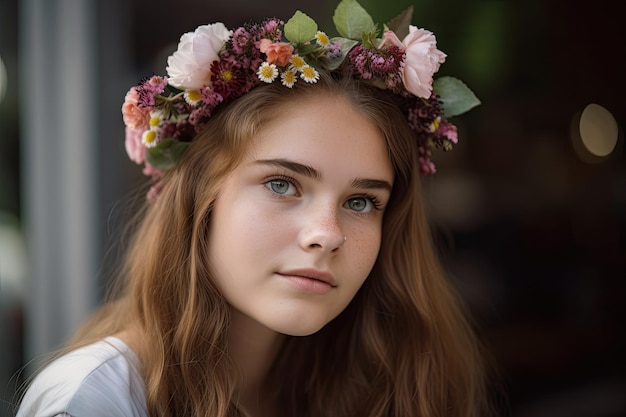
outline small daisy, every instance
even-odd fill
[[[278,75],[278,70],[275,64],[270,64],[264,61],[259,68],[257,74],[258,78],[262,81],[267,82],[265,83],[270,83],[274,81]]]
[[[281,81],[283,85],[291,89],[297,80],[297,75],[295,70],[287,70],[281,74]]]
[[[308,65],[305,65],[301,70],[301,78],[305,81],[309,83],[316,83],[319,78],[319,73],[312,67]]]
[[[302,69],[306,64],[306,63],[303,58],[297,55],[293,55],[289,62],[290,62],[292,68],[296,69],[297,70],[302,70]]]
[[[322,31],[318,31],[315,36],[317,44],[320,46],[324,47],[328,47],[330,44],[330,40],[327,35],[323,32]]]
[[[153,110],[150,114],[149,125],[151,129],[155,128],[159,126],[160,126],[163,121],[163,114],[161,111],[157,110]]]
[[[185,101],[190,105],[195,107],[200,101],[202,97],[201,92],[200,90],[196,89],[188,89],[190,90],[185,90],[184,95]]]
[[[145,131],[142,135],[142,142],[147,148],[151,148],[157,145],[158,141],[158,135],[156,131],[157,130],[152,129]]]

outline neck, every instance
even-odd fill
[[[285,336],[271,330],[237,311],[233,309],[229,343],[229,353],[240,371],[241,383],[239,391],[240,403],[253,416],[267,415],[267,409],[273,409],[273,396],[270,390],[271,386],[265,383],[272,364]]]

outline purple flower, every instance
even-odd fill
[[[437,173],[435,165],[429,158],[423,157],[419,157],[418,160],[421,175],[431,175]]]
[[[387,88],[397,93],[402,92],[402,68],[404,57],[404,53],[402,49],[393,45],[383,49],[374,50],[358,45],[351,50],[348,57],[353,66],[353,72],[361,78],[367,80],[377,80]]]

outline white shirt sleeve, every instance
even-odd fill
[[[36,376],[21,402],[16,417],[147,417],[144,383],[138,370],[140,361],[131,350],[118,338],[109,337],[101,341],[75,350],[53,361]]]

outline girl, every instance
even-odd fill
[[[285,24],[274,19],[228,31],[221,24],[208,25],[182,37],[178,51],[168,60],[168,78],[152,77],[129,91],[123,108],[129,154],[155,181],[129,247],[116,294],[79,332],[66,351],[38,375],[22,401],[18,416],[211,416],[295,416],[483,416],[488,411],[484,369],[478,342],[438,263],[424,213],[420,188],[420,175],[435,172],[430,157],[433,146],[448,148],[456,141],[455,128],[442,117],[441,96],[432,93],[432,76],[446,56],[435,48],[431,32],[409,27],[403,42],[390,30],[369,45],[357,42],[364,32],[381,33],[346,16],[363,16],[355,1],[343,1],[334,16],[341,39],[330,40],[300,11]],[[414,65],[411,34],[419,38],[422,68]],[[358,35],[345,28],[360,26]]]

